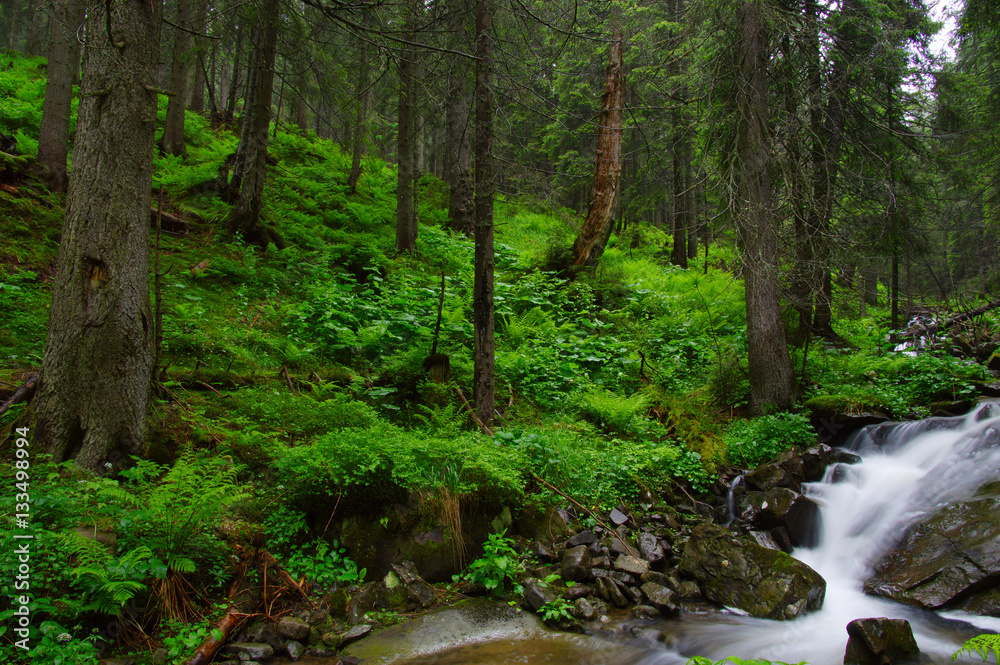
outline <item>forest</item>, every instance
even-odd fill
[[[0,661],[15,663],[208,663],[229,641],[246,642],[311,611],[299,641],[334,664],[358,627],[389,627],[474,595],[525,603],[554,628],[586,631],[583,586],[614,607],[618,598],[675,618],[684,600],[727,606],[686,568],[684,546],[714,520],[736,531],[779,530],[777,549],[799,547],[792,523],[761,527],[769,499],[741,516],[726,501],[744,474],[818,454],[825,464],[852,460],[829,451],[865,424],[963,414],[1000,391],[1000,7],[987,0],[929,6],[924,0],[265,0],[201,3],[185,0],[4,0],[0,5],[0,340],[0,478],[5,527],[0,533]],[[591,530],[600,535],[582,567],[617,553],[643,562],[642,588],[567,567],[570,544]],[[966,651],[1000,659],[995,641],[966,642]],[[1000,617],[1000,603],[972,606],[961,596],[970,613]],[[388,579],[403,580],[410,598],[393,597]],[[656,601],[650,583],[676,599]],[[995,569],[975,589],[1000,579]]]

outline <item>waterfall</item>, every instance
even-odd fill
[[[791,622],[776,622],[735,615],[697,615],[685,617],[681,653],[719,659],[730,656],[788,662],[808,661],[812,665],[841,665],[847,641],[846,625],[854,618],[887,617],[909,620],[921,651],[936,663],[945,663],[969,634],[955,630],[946,618],[967,621],[983,632],[1000,632],[1000,620],[956,612],[937,614],[864,594],[862,586],[880,556],[890,548],[906,528],[933,509],[970,497],[981,484],[1000,473],[1000,404],[987,402],[966,416],[957,418],[931,418],[918,422],[872,426],[861,431],[849,445],[863,460],[856,465],[831,467],[823,481],[806,485],[802,491],[820,505],[822,521],[819,544],[811,549],[797,549],[791,554],[819,572],[828,582],[823,609]]]

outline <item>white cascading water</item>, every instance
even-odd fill
[[[681,653],[719,659],[731,656],[816,665],[842,665],[847,639],[846,626],[851,620],[873,616],[908,619],[922,653],[936,663],[946,663],[962,641],[939,615],[864,594],[862,586],[873,565],[909,524],[915,522],[930,509],[970,496],[982,483],[1000,473],[1000,445],[977,445],[986,437],[1000,439],[1000,404],[990,401],[962,418],[939,418],[861,431],[850,447],[863,458],[860,464],[830,468],[824,481],[807,485],[803,490],[822,507],[821,539],[814,549],[797,549],[792,555],[818,571],[828,583],[823,609],[791,622],[766,621],[738,615],[687,617]],[[1000,632],[1000,620],[951,612],[947,617],[967,621],[984,632]],[[883,439],[877,446],[872,436]]]

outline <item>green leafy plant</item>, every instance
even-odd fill
[[[285,567],[295,576],[305,578],[324,587],[332,587],[342,584],[362,584],[367,572],[365,568],[359,569],[356,563],[348,557],[346,548],[340,547],[338,540],[333,540],[332,544],[317,539],[310,547],[296,550],[285,560]],[[305,549],[311,549],[313,553],[307,553]]]
[[[513,548],[513,541],[505,536],[506,530],[490,534],[487,541],[483,547],[483,556],[472,562],[468,567],[464,575],[464,579],[473,584],[480,584],[484,587],[494,596],[501,596],[507,589],[508,585],[513,585],[521,566],[517,552]]]
[[[985,663],[988,659],[989,655],[993,655],[995,663],[1000,663],[1000,634],[981,634],[965,642],[961,648],[952,655],[952,660],[955,660],[964,654],[971,655],[976,654],[982,658]]]
[[[111,555],[103,544],[73,532],[66,536],[71,550],[77,556],[78,564],[71,572],[85,588],[85,603],[80,609],[84,611],[93,610],[113,616],[119,615],[126,603],[147,587],[142,581],[151,573],[150,560],[152,553],[149,548],[141,545],[119,557]]]
[[[556,599],[541,606],[538,611],[542,618],[547,623],[559,623],[573,620],[572,610],[573,605],[563,598],[556,598]]]
[[[169,621],[166,625],[167,630],[172,634],[163,637],[163,645],[167,652],[169,662],[174,665],[179,665],[187,660],[192,654],[205,640],[210,635],[220,641],[223,637],[222,632],[217,628],[210,626],[208,621],[190,624],[178,621]]]
[[[97,665],[100,652],[95,643],[97,637],[81,638],[75,637],[71,632],[55,621],[43,621],[39,628],[42,637],[37,643],[32,645],[32,660],[50,665]],[[80,630],[79,625],[74,630]]]
[[[728,459],[731,463],[747,467],[753,467],[771,459],[788,448],[807,446],[815,442],[815,434],[806,415],[789,413],[763,416],[750,420],[734,422],[724,437]]]

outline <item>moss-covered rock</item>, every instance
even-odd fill
[[[816,571],[783,552],[764,548],[752,540],[738,536],[717,525],[703,524],[694,529],[681,557],[679,571],[684,575],[697,581],[707,599],[719,604],[740,609],[755,617],[782,620],[793,619],[808,611],[820,609],[825,595],[826,582]]]

